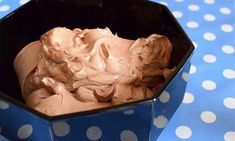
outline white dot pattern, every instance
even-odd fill
[[[176,11],[172,12],[175,17],[177,18],[181,18],[183,15],[183,13],[179,11]]]
[[[99,127],[95,126],[92,126],[87,129],[87,133],[86,134],[88,139],[92,141],[96,141],[100,139],[102,136],[102,131]]]
[[[192,135],[192,130],[187,126],[183,126],[185,125],[181,126],[180,126],[176,128],[175,132],[177,137],[179,137],[181,139],[189,139]]]
[[[225,45],[223,46],[222,47],[222,51],[226,54],[234,54],[235,52],[235,48],[233,46],[229,45]]]
[[[61,137],[68,135],[70,131],[70,127],[68,123],[60,121],[58,122],[53,123],[52,127],[53,125],[53,130],[55,135]]]
[[[197,22],[193,21],[189,21],[188,23],[187,21],[187,27],[188,27],[192,29],[200,27],[199,26],[199,24]]]
[[[205,111],[201,113],[201,118],[203,122],[208,123],[214,123],[216,120],[216,116],[213,112],[209,111]]]
[[[10,6],[6,5],[2,5],[4,6],[0,6],[0,12],[4,12],[9,10],[10,8]]]
[[[232,25],[228,24],[224,24],[222,25],[221,26],[221,30],[225,32],[232,32],[233,30],[233,29]]]
[[[1,109],[4,110],[9,108],[9,104],[7,104],[7,103],[0,100],[0,111]]]
[[[200,8],[198,5],[192,4],[188,6],[188,9],[191,11],[198,11]]]
[[[135,111],[132,109],[130,109],[123,112],[125,115],[130,115],[134,114]]]
[[[182,76],[183,80],[187,82],[189,78],[189,74],[185,72],[183,72]]]
[[[235,131],[229,131],[225,133],[224,136],[224,140],[227,141],[234,141],[235,137]]]
[[[187,92],[186,91],[183,99],[183,103],[186,104],[191,104],[194,100],[194,95],[191,93]]]
[[[231,14],[231,9],[227,7],[222,7],[222,9],[221,7],[219,11],[223,14],[227,15]]]
[[[228,79],[235,79],[235,70],[229,69],[225,69],[223,72],[223,76]]]
[[[213,33],[208,32],[203,35],[203,36],[205,40],[210,41],[214,41],[216,39],[216,35]]]
[[[154,119],[154,125],[158,128],[164,128],[168,122],[168,120],[165,116],[161,115],[157,117]]]
[[[125,130],[121,132],[120,136],[120,140],[123,141],[138,141],[138,137],[137,136],[133,131],[129,130]]]
[[[184,2],[184,0],[175,0],[175,2]]]
[[[215,0],[205,0],[203,1],[207,4],[214,4],[215,2]]]
[[[203,60],[208,63],[215,63],[217,59],[216,56],[215,56],[211,54],[205,54],[207,55],[203,56]]]
[[[196,73],[197,69],[195,65],[192,64],[190,68],[190,69],[189,73],[192,74]]]
[[[210,22],[215,21],[216,17],[212,14],[208,14],[204,15],[204,18],[205,20]]]
[[[215,82],[211,80],[206,80],[202,82],[202,87],[206,90],[210,90],[208,91],[215,90],[217,86]]]
[[[18,129],[17,135],[19,139],[25,139],[29,138],[32,134],[33,133],[33,129],[32,125],[28,124],[26,124],[22,126]]]
[[[31,0],[20,0],[19,3],[21,5],[22,5],[30,1]]]
[[[159,96],[159,100],[163,103],[167,103],[170,99],[170,95],[167,91],[163,91],[161,95]]]
[[[229,109],[235,109],[235,98],[231,97],[228,97],[224,99],[223,103],[225,106],[226,107]]]

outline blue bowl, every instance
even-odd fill
[[[9,140],[42,141],[71,141],[75,140],[88,141],[155,141],[162,131],[180,104],[184,95],[187,82],[186,77],[188,73],[190,65],[190,57],[194,48],[191,42],[176,20],[167,8],[160,4],[142,0],[68,0],[33,0],[19,8],[0,20],[0,72],[1,76],[0,89],[0,133]],[[176,70],[173,76],[164,82],[164,86],[151,98],[143,100],[107,108],[63,115],[51,117],[45,115],[24,105],[24,102],[21,96],[19,84],[13,66],[13,60],[17,53],[28,43],[38,39],[46,31],[57,26],[64,26],[69,28],[73,28],[77,27],[84,28],[109,27],[114,33],[117,32],[120,37],[135,39],[139,37],[145,37],[154,33],[166,35],[170,39],[173,46],[173,50],[171,62],[171,67],[176,66]]]

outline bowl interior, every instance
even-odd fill
[[[166,35],[171,41],[173,45],[173,52],[171,62],[171,66],[177,66],[178,71],[182,66],[182,65],[189,56],[193,48],[191,43],[186,36],[166,7],[152,2],[140,0],[93,0],[46,0],[32,0],[32,1],[5,17],[0,22],[0,75],[1,79],[0,84],[0,91],[17,100],[23,102],[17,77],[14,71],[13,64],[14,59],[17,54],[24,46],[33,41],[39,39],[41,34],[54,27],[59,26],[70,28],[72,29],[78,27],[84,29],[84,28],[109,27],[113,33],[117,33],[120,37],[132,39],[136,39],[139,37],[146,37],[149,35],[154,33]]]

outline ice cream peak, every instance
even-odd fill
[[[29,44],[19,53],[15,59],[14,65],[22,88],[22,93],[27,105],[50,116],[82,111],[100,108],[133,101],[140,100],[153,96],[155,91],[162,85],[166,78],[165,74],[169,74],[172,70],[168,69],[172,48],[171,44],[167,37],[162,35],[153,34],[146,38],[140,38],[136,40],[123,39],[113,34],[108,28],[102,29],[81,29],[77,28],[73,30],[61,27],[57,27],[50,30],[41,36],[40,41],[36,41]]]

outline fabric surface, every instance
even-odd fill
[[[165,128],[157,141],[178,141],[182,140],[197,141],[235,141],[235,93],[234,89],[235,85],[235,22],[234,14],[235,6],[235,0],[154,0],[154,2],[159,2],[167,6],[177,19],[190,38],[193,42],[196,48],[191,60],[192,64],[189,74],[184,73],[183,78],[188,81],[188,84],[183,102],[182,103],[170,121],[163,115],[156,117],[153,124],[158,128]],[[0,18],[1,18],[29,0],[0,0]],[[166,105],[169,104],[170,94],[163,98]],[[0,138],[1,141],[5,139]]]
[[[235,93],[234,89],[235,83],[235,30],[235,20],[234,16],[235,4],[234,0],[173,0],[162,0],[161,3],[167,5],[193,42],[196,48],[191,61],[192,63],[188,80],[188,84],[183,102],[157,141],[173,141],[184,140],[184,139],[192,141],[235,141]]]

